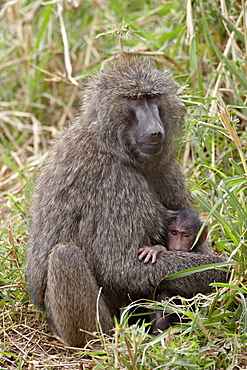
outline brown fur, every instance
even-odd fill
[[[137,249],[145,243],[147,237],[157,240],[162,231],[164,215],[168,217],[167,209],[194,208],[181,171],[174,157],[174,138],[179,130],[179,123],[181,112],[181,105],[176,93],[176,86],[163,71],[159,70],[145,59],[129,56],[120,58],[90,79],[84,92],[80,117],[75,122],[54,144],[47,159],[33,194],[32,205],[32,218],[27,253],[27,277],[29,292],[34,303],[46,311],[47,317],[54,332],[64,342],[72,346],[83,346],[90,337],[79,328],[89,331],[96,330],[96,303],[99,290],[102,286],[102,293],[99,302],[99,317],[104,331],[109,332],[113,325],[113,316],[122,304],[137,299],[151,297],[155,288],[165,276],[181,270],[219,261],[223,258],[211,254],[207,256],[193,253],[173,252],[161,254],[155,265],[142,263],[138,260]],[[165,129],[165,145],[160,153],[152,156],[141,153],[136,146],[132,135],[131,114],[126,105],[126,95],[160,93],[162,105],[159,113]],[[214,281],[225,281],[225,274],[220,271],[213,270],[161,283],[160,290],[166,289],[172,294],[179,294],[190,297],[197,293],[210,291],[209,284]]]

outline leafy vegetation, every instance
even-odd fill
[[[0,120],[1,160],[0,255],[0,365],[2,369],[94,368],[103,369],[242,369],[247,367],[246,343],[247,327],[246,281],[247,241],[247,173],[246,156],[247,134],[247,73],[246,54],[247,47],[246,2],[242,0],[183,1],[147,0],[140,1],[120,0],[84,0],[45,1],[17,0],[4,2],[0,9],[0,63],[1,79]],[[147,54],[155,60],[159,66],[171,69],[175,79],[181,86],[180,94],[185,106],[184,132],[178,158],[185,172],[199,212],[210,225],[210,240],[217,253],[226,253],[235,264],[228,284],[216,284],[216,291],[207,297],[201,295],[178,306],[171,301],[162,303],[159,308],[182,313],[189,321],[176,326],[155,337],[149,335],[144,324],[127,326],[128,308],[124,309],[120,320],[109,339],[99,335],[94,344],[82,350],[68,349],[52,338],[43,321],[29,301],[25,283],[24,260],[26,238],[28,227],[28,207],[30,190],[51,142],[71,121],[79,106],[78,93],[80,82],[100,66],[102,61],[122,50]]]

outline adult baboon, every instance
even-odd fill
[[[33,302],[44,309],[54,333],[65,343],[72,346],[82,346],[92,337],[80,329],[91,332],[96,330],[96,305],[98,304],[99,317],[103,331],[107,333],[113,327],[113,315],[117,314],[121,305],[130,301],[151,296],[155,288],[165,276],[192,267],[222,261],[220,256],[178,252],[162,253],[155,264],[144,264],[138,260],[137,251],[146,241],[147,237],[158,241],[168,211],[194,207],[179,166],[174,159],[174,137],[178,131],[182,105],[176,95],[176,85],[168,78],[167,73],[156,68],[146,59],[128,55],[117,59],[90,79],[84,91],[81,113],[72,126],[53,145],[33,194],[31,227],[27,251],[27,276],[28,286]],[[161,282],[160,289],[190,297],[199,292],[208,292],[211,281],[225,281],[225,272],[212,270],[179,279]],[[102,291],[98,301],[98,293],[102,286]]]

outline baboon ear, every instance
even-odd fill
[[[208,225],[205,225],[205,226],[201,235],[199,239],[197,244],[199,245],[203,245],[207,238],[208,234]]]

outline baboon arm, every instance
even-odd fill
[[[104,275],[99,277],[104,289],[109,292],[109,296],[123,297],[123,301],[128,296],[133,300],[150,297],[156,288],[159,290],[168,290],[173,295],[180,295],[189,298],[200,292],[205,294],[211,291],[209,284],[216,282],[226,282],[226,273],[215,269],[193,274],[182,278],[168,281],[164,279],[167,276],[187,269],[197,267],[203,265],[214,263],[224,262],[225,258],[214,255],[200,255],[195,253],[181,252],[164,252],[159,255],[155,264],[150,262],[146,264],[142,261],[139,261],[137,256],[130,260],[121,269],[118,262],[111,264],[117,268],[111,268],[110,270],[104,269]]]
[[[211,287],[209,285],[214,282],[226,282],[227,273],[220,270],[211,269],[206,271],[195,273],[178,279],[170,280],[164,280],[160,283],[159,290],[167,290],[174,295],[179,295],[190,298],[196,294],[201,293],[205,294],[211,291]],[[164,264],[166,267],[166,276],[188,269],[215,263],[226,262],[225,257],[211,254],[212,255],[203,255],[194,253],[182,252],[171,252],[167,253],[162,253],[159,257],[156,263],[158,270],[163,268]]]

